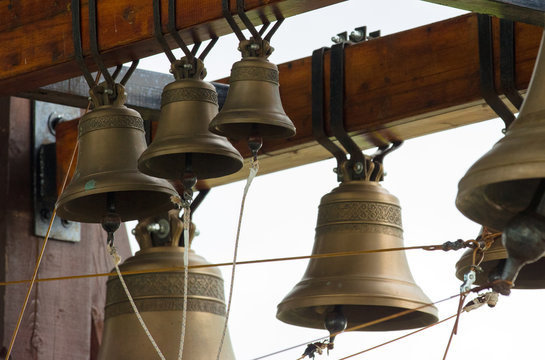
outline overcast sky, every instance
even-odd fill
[[[405,246],[433,244],[476,237],[480,227],[459,213],[454,204],[459,180],[470,166],[502,136],[503,123],[497,119],[470,126],[409,140],[397,151],[386,157],[385,164],[387,175],[382,185],[401,200]],[[247,200],[239,248],[239,260],[258,259],[311,254],[318,206],[321,197],[337,186],[336,177],[333,173],[334,161],[329,160],[259,177],[254,180]],[[276,306],[301,278],[307,265],[307,260],[238,267],[229,329],[237,360],[251,359],[326,335],[328,332],[286,325],[275,318]],[[366,24],[369,31],[379,30],[385,35],[459,15],[461,11],[416,0],[351,0],[346,2],[287,19],[272,40],[275,51],[269,60],[279,63],[311,55],[314,49],[331,45],[331,36]],[[502,297],[495,309],[484,307],[462,316],[458,335],[454,338],[448,359],[485,358],[540,358],[542,332],[538,326],[545,318],[542,308],[545,298],[543,290],[516,290],[508,297]],[[213,189],[195,214],[194,221],[202,234],[194,240],[193,248],[210,262],[227,262],[232,259],[237,219],[244,181]],[[455,264],[463,252],[428,252],[413,250],[407,253],[412,273],[417,283],[434,302],[458,293],[461,282],[454,276]],[[441,359],[453,325],[452,321],[360,356],[355,359]],[[407,332],[356,332],[339,335],[329,359],[337,359],[399,336]],[[226,36],[221,38],[205,61],[209,81],[228,76],[232,63],[240,59],[235,36]],[[141,68],[168,71],[169,64],[164,54],[141,61]],[[438,305],[440,320],[456,313],[457,299]],[[269,359],[297,359],[304,350],[304,346]],[[228,290],[231,267],[224,267],[222,271]]]

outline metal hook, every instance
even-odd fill
[[[515,61],[514,46],[514,22],[510,20],[500,19],[500,78],[502,90],[507,98],[516,108],[520,110],[523,101],[522,97],[515,87],[515,69],[514,65]]]
[[[95,81],[93,77],[87,67],[84,60],[83,55],[81,33],[81,29],[80,0],[71,0],[72,17],[73,37],[75,55],[76,61],[85,79],[88,84],[89,88],[93,88],[95,85]]]
[[[324,111],[324,63],[323,59],[326,48],[324,47],[313,51],[312,57],[312,133],[317,142],[329,151],[337,160],[337,175],[338,181],[342,181],[342,165],[347,159],[344,151],[329,139],[325,132]]]
[[[161,4],[160,0],[154,0],[153,3],[154,32],[154,36],[162,48],[170,63],[176,62],[176,58],[170,48],[170,47],[166,41],[162,32],[161,23]]]
[[[195,56],[192,50],[191,52],[188,47],[181,37],[177,31],[176,26],[176,5],[175,0],[169,0],[168,3],[168,28],[167,26],[169,32],[173,37],[178,45],[184,53],[188,59],[191,64]],[[195,43],[195,46],[200,46],[200,43]]]
[[[88,7],[89,5],[89,23],[90,41],[90,45],[91,53],[95,62],[99,68],[107,83],[110,90],[115,91],[115,81],[112,77],[105,65],[100,55],[98,47],[97,28],[97,11],[96,0],[89,0]]]
[[[346,132],[343,121],[344,117],[344,49],[347,43],[343,42],[332,46],[331,51],[330,89],[330,109],[331,127],[334,135],[341,144],[350,155],[349,170],[352,174],[353,179],[364,179],[366,176],[367,169],[365,156],[359,147]]]
[[[478,26],[480,77],[481,93],[485,101],[504,122],[506,130],[515,119],[514,115],[500,98],[496,92],[494,84],[493,46],[492,41],[492,35],[491,20],[490,15],[478,14]]]
[[[124,86],[130,78],[136,69],[139,62],[139,60],[136,60],[132,62],[131,65],[125,74],[120,82],[120,84]]]
[[[374,181],[382,181],[384,177],[384,169],[383,162],[386,155],[399,148],[403,143],[403,141],[394,141],[390,144],[379,147],[376,153],[371,156],[372,161],[376,166],[374,167],[370,176],[370,179]]]

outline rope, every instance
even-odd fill
[[[28,304],[31,292],[36,281],[39,269],[48,241],[54,220],[55,220],[57,208],[57,204],[55,204],[49,224],[44,239],[34,270],[33,274],[31,279],[23,282],[30,282],[22,307],[20,311],[16,326],[12,335],[5,359],[9,359],[21,324],[24,313]],[[62,194],[67,184],[70,172],[72,168],[74,160],[78,150],[79,144],[77,140],[72,153],[68,168],[63,180],[60,193]],[[101,75],[101,71],[98,71],[95,81],[95,85],[97,83]],[[86,109],[84,115],[89,111],[91,105],[91,101],[89,101]]]
[[[437,250],[443,250],[443,244],[438,245],[429,245],[405,247],[362,250],[328,253],[288,257],[261,259],[242,261],[238,261],[234,263],[235,266],[243,265],[258,264],[276,262],[328,258],[347,256],[352,256],[375,253],[414,250],[424,250],[428,251]],[[113,271],[106,273],[102,273],[64,276],[36,279],[37,282],[55,281],[64,280],[89,278],[111,276],[116,274]],[[127,275],[176,271],[184,270],[182,267],[168,267],[149,270],[143,270],[123,271],[122,274]],[[232,266],[234,262],[225,262],[221,263],[193,265],[189,265],[189,269]],[[25,280],[19,280],[0,282],[0,286],[14,285],[31,282],[27,279]]]
[[[125,282],[118,265],[121,261],[121,259],[117,252],[115,246],[110,246],[108,243],[107,247],[108,251],[112,258],[116,271],[116,272],[124,290],[132,308],[139,322],[146,334],[152,345],[156,351],[158,355],[161,360],[166,360],[166,359],[160,350],[144,321],[136,306],[136,305]]]
[[[191,211],[190,206],[186,206],[184,209],[183,219],[184,233],[183,231],[184,239],[184,279],[183,298],[182,319],[180,341],[178,357],[178,360],[182,360],[185,338],[186,327],[187,317],[187,311],[189,272],[189,253],[190,247],[189,234],[191,223],[190,213]]]
[[[451,319],[456,317],[459,314],[455,314],[435,323],[431,324],[427,326],[399,337],[380,344],[364,350],[345,357],[339,359],[339,360],[343,360],[354,357],[361,354],[365,353],[378,348],[389,344],[402,339],[410,336],[432,327],[438,325]]]
[[[237,262],[237,257],[240,234],[245,202],[248,191],[251,184],[253,180],[257,174],[259,169],[259,162],[255,156],[251,161],[250,166],[250,170],[244,190],[241,203],[234,249],[233,261],[231,262],[232,267],[231,280],[225,320],[219,347],[217,355],[216,360],[219,360],[226,335],[232,300],[232,296],[234,287],[235,273]]]

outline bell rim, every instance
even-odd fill
[[[220,145],[217,146],[212,149],[207,149],[204,147],[197,152],[180,153],[180,146],[176,144],[166,145],[166,143],[177,141],[182,141],[191,137],[183,137],[176,136],[163,139],[159,142],[152,143],[141,155],[138,160],[138,168],[141,172],[150,176],[166,179],[175,179],[176,177],[173,171],[152,165],[153,162],[157,162],[160,157],[164,159],[178,155],[181,157],[190,154],[194,156],[208,156],[213,155],[219,163],[226,163],[226,166],[220,167],[214,166],[214,170],[209,167],[204,167],[205,170],[201,170],[193,169],[197,178],[202,180],[230,175],[239,171],[243,168],[244,164],[243,158],[234,147],[230,148]],[[196,137],[200,139],[216,140],[215,135],[204,135]],[[195,140],[195,136],[190,139]],[[199,161],[194,160],[194,164]]]

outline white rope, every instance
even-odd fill
[[[242,198],[237,229],[234,252],[232,268],[231,280],[228,300],[226,314],[225,322],[216,359],[219,360],[221,353],[227,330],[228,322],[230,311],[234,286],[235,272],[238,248],[242,219],[246,197],[250,186],[253,180],[257,174],[259,169],[259,164],[257,159],[253,159],[250,164],[250,170],[244,190]]]
[[[185,339],[186,326],[187,318],[187,307],[188,291],[189,259],[190,242],[189,241],[189,233],[191,224],[190,217],[190,206],[184,207],[183,222],[184,232],[183,230],[184,242],[184,282],[183,297],[182,320],[179,351],[178,356],[178,360],[181,360],[183,356],[183,351]]]
[[[127,297],[137,318],[146,334],[152,345],[155,349],[158,355],[161,360],[166,360],[166,359],[160,350],[139,312],[133,299],[125,282],[118,265],[120,263],[121,259],[117,252],[115,246],[108,245],[108,250],[113,259],[114,265],[120,281],[123,287]]]

